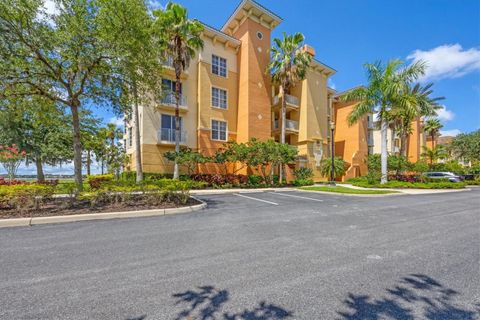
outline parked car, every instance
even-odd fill
[[[463,181],[463,177],[455,174],[451,172],[426,172],[424,175],[431,179],[448,179],[448,181],[453,182],[459,182]]]

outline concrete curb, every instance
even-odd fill
[[[314,193],[318,193],[332,195],[346,196],[359,197],[380,197],[397,196],[408,195],[405,193],[399,192],[387,194],[350,194],[335,192],[321,191],[309,190],[297,189],[297,191]],[[397,191],[395,190],[387,189],[387,191]]]
[[[294,191],[298,189],[296,188],[288,187],[284,187],[282,188],[250,188],[252,189],[247,188],[225,189],[216,189],[196,190],[192,190],[191,189],[190,194],[197,195],[211,195],[222,194],[241,193],[245,193],[268,192],[273,192],[271,191],[279,192],[286,191],[284,192],[290,191]]]
[[[192,198],[200,202],[200,204],[178,208],[158,209],[116,212],[96,213],[87,214],[69,215],[44,217],[22,218],[4,219],[0,219],[0,228],[7,227],[12,227],[29,226],[45,224],[63,223],[80,221],[97,220],[102,220],[122,218],[127,218],[144,217],[166,215],[177,214],[198,211],[207,207],[207,203],[192,196]]]

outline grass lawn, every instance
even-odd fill
[[[347,194],[387,194],[400,193],[396,191],[384,190],[363,190],[350,188],[337,185],[338,186],[315,186],[301,187],[300,189],[312,191],[318,191],[329,192]]]

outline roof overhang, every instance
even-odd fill
[[[319,61],[315,59],[312,59],[310,66],[310,68],[323,74],[327,76],[327,77],[330,76],[334,75],[336,72],[336,70]]]
[[[201,24],[205,27],[204,28],[203,35],[208,37],[212,39],[214,43],[218,42],[224,45],[235,49],[239,47],[241,43],[241,41],[228,35],[223,32],[212,27],[204,23]]]
[[[272,29],[279,25],[283,20],[282,18],[272,12],[256,2],[252,0],[242,0],[233,13],[224,25],[221,30],[228,34],[233,34],[241,23],[243,23],[248,17],[255,21],[270,29]]]

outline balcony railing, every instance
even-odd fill
[[[288,120],[287,118],[285,125],[286,130],[294,131],[298,131],[299,125],[298,121],[292,120]],[[280,124],[279,120],[274,120],[274,129],[280,129]]]
[[[285,126],[287,130],[291,130],[298,131],[299,125],[298,121],[290,120],[286,120]]]
[[[287,104],[288,105],[296,107],[299,107],[300,103],[299,104],[299,100],[297,97],[287,94],[285,94],[285,100]],[[274,106],[275,106],[280,103],[280,99],[278,95],[276,96],[274,96],[272,102]]]
[[[159,130],[158,135],[158,142],[161,143],[166,143],[170,144],[171,143],[175,143],[175,136],[176,130],[174,129],[163,128]],[[187,135],[186,131],[180,130],[180,143],[182,144],[186,144],[187,140]]]
[[[162,104],[170,106],[175,106],[176,104],[175,92],[166,92],[165,95],[162,96],[161,101]],[[180,95],[179,106],[185,108],[187,107],[187,97],[183,95]]]
[[[287,103],[288,104],[293,105],[298,107],[299,105],[299,99],[297,97],[287,94],[285,95],[285,99]]]

